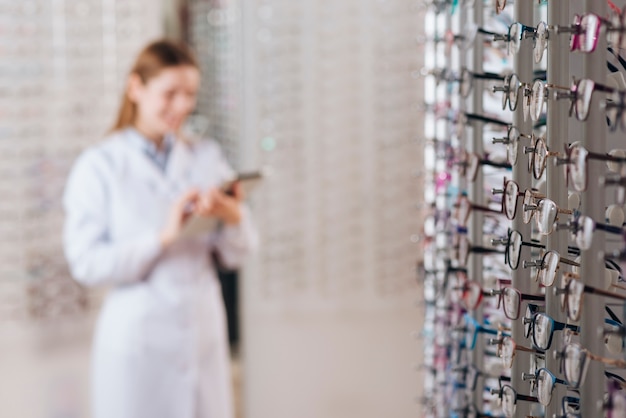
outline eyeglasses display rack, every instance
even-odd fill
[[[427,181],[425,185],[424,264],[419,277],[424,283],[425,312],[422,415],[428,417],[626,417],[625,305],[626,297],[622,265],[626,259],[624,211],[626,172],[626,1],[596,0],[549,1],[465,0],[430,0],[425,21],[425,66],[422,70],[427,111],[424,140]]]

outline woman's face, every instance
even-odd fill
[[[158,138],[168,133],[178,131],[188,115],[194,110],[196,103],[196,98],[200,82],[200,75],[198,70],[192,66],[185,65],[162,69],[157,76],[148,80],[144,85],[137,75],[131,75],[129,83],[129,97],[137,106],[137,117],[135,124],[139,130],[153,138]]]

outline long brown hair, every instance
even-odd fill
[[[144,84],[157,75],[165,68],[187,65],[198,68],[197,61],[190,49],[182,43],[164,39],[153,42],[147,45],[139,54],[129,74],[136,74]],[[114,131],[122,129],[134,124],[137,111],[135,103],[130,100],[127,90],[125,90],[116,121],[111,130]]]

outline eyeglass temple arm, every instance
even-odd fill
[[[555,377],[555,382],[562,385],[566,385],[567,387],[568,383],[565,380],[558,378]]]
[[[620,234],[624,233],[624,229],[620,227],[612,225],[601,223],[596,223],[595,225],[597,230],[602,230],[608,233],[617,234],[622,235]]]
[[[473,210],[477,210],[485,212],[489,212],[493,213],[502,214],[502,211],[500,210],[494,209],[487,206],[480,205],[476,204],[471,204],[472,211]]]
[[[530,353],[539,354],[544,354],[544,352],[534,349],[523,346],[517,345],[515,347],[516,352],[517,351],[526,352]]]
[[[561,257],[560,256],[559,261],[561,263],[576,267],[580,267],[580,263]]]
[[[524,246],[528,246],[528,247],[544,249],[545,247],[545,245],[537,243],[531,242],[522,242],[523,247]]]
[[[525,401],[530,402],[537,403],[539,402],[538,398],[533,396],[523,395],[517,394],[517,400]]]
[[[554,330],[556,331],[561,330],[568,329],[575,332],[580,332],[580,326],[576,325],[559,322],[555,321],[555,325]]]
[[[611,292],[585,285],[584,290],[586,293],[595,294],[620,300],[626,301],[626,296],[621,295]]]
[[[527,301],[543,301],[545,298],[545,296],[539,295],[534,295],[522,293],[521,296],[522,300]]]
[[[618,384],[621,388],[626,388],[626,380],[622,377],[614,373],[605,370],[604,374],[607,378],[612,380]]]
[[[587,156],[589,158],[606,161],[618,162],[622,163],[626,163],[626,158],[613,156],[608,154],[603,154],[599,153],[591,152],[588,151]]]
[[[617,91],[618,90],[614,88],[603,84],[597,83],[594,82],[594,89],[602,92],[609,93],[613,93]]]
[[[504,77],[501,75],[496,73],[486,72],[484,73],[474,73],[471,75],[475,78],[479,79],[494,80],[498,80],[503,81]]]
[[[497,250],[493,248],[484,247],[480,246],[472,246],[470,249],[471,252],[478,253],[494,253],[503,254],[506,252],[502,250]]]
[[[470,113],[466,113],[465,115],[468,119],[472,119],[481,121],[486,123],[490,123],[502,126],[508,126],[511,124],[509,123],[498,119],[487,117],[482,115]]]
[[[589,358],[593,360],[601,362],[607,365],[619,368],[626,368],[626,361],[617,359],[612,359],[596,355],[587,351],[586,353]]]
[[[579,248],[572,246],[568,246],[568,254],[576,255],[580,255],[581,254],[581,250]]]
[[[622,325],[622,322],[618,316],[613,311],[609,306],[605,305],[605,310],[612,320]]]
[[[493,335],[497,335],[499,331],[495,329],[485,327],[485,326],[479,324],[476,328],[475,331],[475,333],[481,333]]]
[[[503,35],[495,32],[489,31],[479,27],[477,30],[478,33],[491,36],[500,36]]]
[[[614,56],[615,56],[624,69],[626,69],[626,60],[618,53],[616,53],[612,47],[607,47],[607,50]],[[619,30],[620,32],[624,32],[625,28],[624,27],[620,27]],[[607,63],[608,65],[608,60]]]
[[[482,165],[487,165],[493,167],[501,168],[505,168],[509,169],[512,168],[511,164],[504,162],[497,162],[486,159],[482,159],[478,162]]]

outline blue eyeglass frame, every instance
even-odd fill
[[[580,405],[580,398],[571,396],[564,396],[561,400],[561,414],[556,418],[580,418],[582,417],[579,411]],[[572,405],[576,408],[576,412],[568,412]]]
[[[536,312],[533,316],[531,327],[532,337],[532,342],[534,347],[538,349],[543,351],[548,350],[551,346],[554,334],[557,331],[561,331],[565,329],[569,329],[575,332],[580,332],[580,326],[569,324],[563,323],[565,322],[556,321],[544,312]],[[549,337],[548,342],[546,347],[539,346],[536,342],[535,329],[535,325],[538,317],[543,316],[548,319],[549,327]]]
[[[554,390],[554,385],[559,384],[567,386],[567,382],[564,380],[556,377],[550,370],[545,367],[541,367],[534,372],[535,376],[534,385],[538,386],[539,373],[542,371],[546,372],[552,383],[552,390],[549,396],[549,400],[545,404],[541,402],[540,403],[545,406],[549,405],[552,399],[552,394]],[[536,397],[539,399],[539,396]],[[532,388],[531,391],[532,393]]]
[[[524,334],[525,338],[529,338],[533,328],[533,319],[535,314],[538,313],[545,312],[545,306],[529,303],[527,305],[526,312],[523,318]],[[526,314],[530,311],[530,315],[529,318]]]
[[[473,350],[475,347],[478,333],[483,333],[491,335],[498,335],[498,330],[486,327],[478,323],[472,316],[465,312],[464,317],[466,328],[466,338],[464,339],[466,348]],[[471,334],[471,343],[467,344],[468,339],[467,337]],[[503,333],[503,336],[510,336],[509,334]]]

